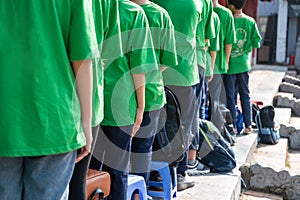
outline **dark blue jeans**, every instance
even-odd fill
[[[90,168],[106,171],[110,174],[111,178],[111,184],[110,193],[106,200],[126,200],[127,196],[127,187],[129,168],[129,164],[131,145],[132,139],[130,134],[132,130],[132,125],[127,126],[118,127],[108,126],[102,126],[100,127],[98,136],[94,150],[93,155],[99,161],[99,163],[94,159],[91,160]]]
[[[90,154],[77,163],[75,165],[74,171],[71,180],[69,184],[69,200],[81,200],[86,198],[86,178],[89,165],[91,158],[91,154]],[[96,142],[99,130],[99,125],[97,126],[92,128],[93,140],[91,153],[93,152],[93,149]]]
[[[155,135],[158,131],[158,121],[161,109],[158,110],[156,110],[148,112],[144,112],[143,116],[143,120],[140,128],[136,135],[134,136],[132,140],[131,155],[131,172],[134,174],[139,175],[144,177],[147,186],[148,184],[150,169],[152,154],[152,147],[154,140]]]
[[[236,126],[236,111],[235,107],[237,103],[237,95],[238,93],[240,98],[241,104],[243,117],[245,125],[245,127],[247,127],[251,126],[252,118],[252,112],[250,99],[249,82],[249,72],[245,72],[236,74],[229,75],[225,75],[224,78],[224,83],[226,90],[227,108],[229,109],[232,116],[233,121],[235,128]]]

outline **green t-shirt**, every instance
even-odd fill
[[[1,1],[0,22],[1,26],[0,37],[0,44],[5,44],[5,48],[0,48],[0,128],[0,156],[18,157],[23,156],[38,156],[63,153],[73,151],[85,145],[85,138],[81,127],[79,102],[76,93],[74,75],[70,61],[76,61],[90,59],[96,56],[92,52],[97,53],[97,46],[92,13],[92,0],[51,0],[47,1],[41,0],[20,0],[16,1]]]
[[[251,67],[251,65],[249,57],[249,53],[253,52],[252,51],[252,48],[259,48],[260,46],[261,37],[255,21],[252,17],[243,14],[243,17],[239,18],[235,17],[234,20],[235,28],[235,32],[237,40],[233,45],[231,54],[229,62],[229,69],[226,74],[235,74],[249,71]]]
[[[113,126],[125,126],[133,124],[135,119],[137,104],[134,81],[133,83],[132,74],[140,74],[149,72],[158,69],[156,61],[148,22],[145,14],[142,8],[136,4],[127,0],[119,0],[120,27],[121,33],[123,55],[112,61],[110,59],[104,60],[105,64],[104,77],[104,118],[100,125]]]
[[[221,26],[219,35],[220,49],[217,53],[214,71],[214,74],[225,74],[227,70],[226,69],[226,62],[225,45],[234,43],[236,39],[235,38],[235,31],[233,18],[232,14],[230,10],[222,6],[217,6],[219,7],[214,7],[213,9],[217,14],[219,17]]]
[[[197,27],[196,39],[197,45],[197,64],[202,67],[206,69],[206,56],[205,45],[204,43],[205,39],[211,39],[215,37],[215,33],[212,18],[212,13],[213,9],[212,2],[211,0],[201,0],[202,2],[203,7],[201,15],[202,20],[200,22]]]
[[[153,43],[155,50],[156,59],[159,64],[170,67],[173,67],[177,65],[176,49],[175,45],[174,28],[170,18],[167,12],[161,7],[151,2],[152,3],[141,5],[147,17],[149,24],[151,32]],[[162,74],[159,68],[158,70],[154,70],[146,74],[146,81],[145,96],[146,100],[145,105],[145,111],[150,111],[159,109],[163,107],[166,102],[164,90],[164,86]]]
[[[215,37],[211,39],[210,40],[208,43],[208,49],[206,52],[206,65],[207,67],[205,72],[205,76],[209,76],[213,75],[213,71],[211,67],[211,58],[210,51],[219,51],[220,47],[219,39],[220,25],[220,21],[218,16],[213,10],[212,15],[212,20],[215,32]]]
[[[190,86],[199,83],[199,77],[197,65],[196,52],[196,31],[197,25],[201,20],[202,5],[201,1],[197,0],[171,0],[153,0],[154,3],[156,3],[166,9],[173,23],[175,31],[176,47],[177,54],[178,64],[175,68],[169,68],[163,72],[164,82],[167,85]]]
[[[93,67],[94,71],[93,76],[94,85],[93,96],[93,111],[92,126],[98,126],[103,119],[104,115],[103,113],[104,109],[103,84],[103,71],[102,60],[112,58],[117,58],[122,54],[120,34],[120,24],[118,6],[118,0],[95,0],[93,9],[96,34],[99,51],[101,54],[101,59],[96,60]]]

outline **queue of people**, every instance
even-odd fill
[[[59,199],[82,200],[86,198],[85,183],[88,168],[107,171],[111,177],[111,189],[107,200],[126,200],[128,174],[133,173],[143,177],[147,186],[150,178],[150,165],[152,158],[152,147],[156,133],[162,128],[159,123],[159,118],[166,103],[164,88],[170,89],[176,96],[180,104],[182,124],[186,135],[186,149],[181,160],[177,166],[177,187],[179,191],[192,187],[196,184],[187,177],[189,171],[204,169],[195,157],[199,148],[199,118],[204,119],[208,90],[210,95],[211,120],[221,132],[224,121],[218,105],[222,103],[226,105],[235,121],[235,106],[240,97],[245,126],[244,133],[251,134],[251,109],[249,87],[250,54],[253,48],[259,48],[261,38],[254,19],[244,14],[242,10],[247,0],[228,0],[227,8],[219,4],[217,0],[67,0],[63,1],[55,0],[19,0],[13,3],[5,0],[0,0],[0,42],[3,46],[0,51],[0,125],[1,129],[0,154],[0,199]],[[132,199],[140,199],[138,192]]]

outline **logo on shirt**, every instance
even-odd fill
[[[244,46],[247,40],[247,33],[243,28],[239,28],[237,29],[236,30],[236,36],[237,42],[234,47],[231,53],[231,57],[237,57],[243,55],[245,51],[244,50]]]

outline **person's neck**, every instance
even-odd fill
[[[148,0],[130,0],[133,2],[139,5],[148,4],[151,2]]]
[[[218,2],[218,0],[213,0],[213,7],[219,7],[220,5]]]
[[[237,10],[235,10],[234,13],[234,17],[237,17],[238,18],[243,16],[243,13],[241,9]]]

